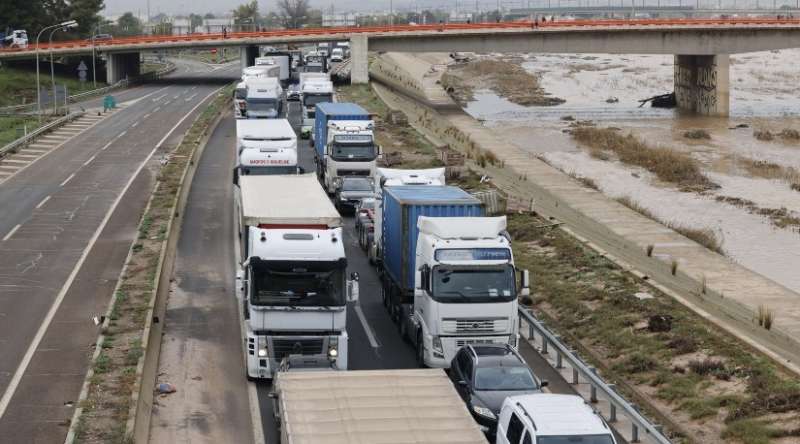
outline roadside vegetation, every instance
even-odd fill
[[[38,118],[29,116],[19,115],[21,116],[0,116],[0,148],[24,135],[24,129],[25,127],[29,133],[40,126],[39,123]],[[48,119],[43,119],[43,124],[47,123]]]
[[[442,86],[462,106],[474,99],[474,91],[484,89],[488,89],[516,104],[526,106],[550,106],[565,103],[564,99],[551,96],[541,87],[538,77],[528,72],[518,64],[507,61],[488,59],[479,59],[460,64],[451,65],[441,79]]]
[[[768,443],[779,437],[790,443],[800,439],[800,381],[769,360],[653,287],[646,281],[629,273],[535,213],[509,214],[509,231],[512,235],[517,266],[531,270],[533,278],[532,300],[528,301],[537,315],[545,319],[552,329],[602,373],[606,380],[616,383],[626,396],[641,406],[676,435],[675,442],[709,443]],[[470,151],[465,172],[451,182],[470,190],[492,188],[492,180],[481,180],[487,174],[476,155]],[[372,103],[379,99],[366,87],[358,87],[358,95],[343,88],[348,100],[354,100],[371,110],[386,109],[385,105]],[[771,310],[765,305],[763,318],[753,322],[771,321]],[[713,241],[704,241],[713,247]]]
[[[598,128],[591,126],[579,125],[572,130],[572,136],[578,141],[588,147],[592,156],[601,160],[612,160],[612,153],[623,163],[644,168],[654,174],[662,181],[677,185],[683,191],[703,191],[719,187],[709,180],[701,171],[699,163],[686,154],[673,149],[652,147],[642,140],[630,134],[625,135],[612,128]]]
[[[0,67],[0,106],[8,106],[33,103],[36,103],[36,81],[35,70],[30,70],[7,67]],[[86,82],[80,82],[76,77],[68,77],[56,75],[56,85],[66,85],[70,95],[93,89],[91,78]],[[50,84],[50,77],[49,72],[40,71],[40,81],[42,85],[46,86]]]
[[[88,443],[122,443],[133,442],[126,429],[132,405],[132,397],[142,382],[138,378],[137,372],[145,353],[142,342],[145,323],[155,292],[162,251],[166,246],[169,223],[176,213],[175,206],[180,183],[192,155],[208,132],[212,122],[226,107],[230,97],[231,87],[220,92],[193,123],[176,149],[168,154],[169,158],[159,169],[153,194],[138,227],[138,234],[131,248],[129,259],[122,273],[101,338],[97,345],[99,352],[90,370],[88,397],[78,405],[84,410],[75,428],[77,442]]]

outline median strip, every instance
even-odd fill
[[[98,319],[102,326],[90,367],[67,437],[67,443],[78,441],[131,442],[146,439],[152,404],[152,384],[155,376],[152,370],[157,364],[162,319],[157,314],[163,290],[167,289],[180,225],[176,220],[180,216],[189,188],[184,185],[189,183],[198,157],[230,98],[229,89],[223,89],[197,117],[167,161],[161,166],[153,192],[139,224],[138,235],[131,248],[105,316]]]

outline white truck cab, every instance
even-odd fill
[[[505,400],[500,413],[496,435],[496,444],[617,444],[613,432],[604,420],[580,396],[542,393],[509,397]]]
[[[248,119],[259,119],[264,118],[271,119],[280,117],[282,112],[283,90],[277,77],[260,77],[258,78],[250,79],[246,81],[246,106]]]
[[[327,139],[325,144],[324,169],[322,176],[324,180],[324,186],[329,194],[334,193],[339,184],[340,178],[346,176],[365,176],[370,177],[374,175],[376,166],[376,161],[380,153],[374,137],[374,120],[347,120],[345,121],[328,121]]]
[[[27,48],[28,44],[28,38],[26,30],[14,30],[4,37],[2,46],[5,46],[13,48]]]
[[[301,102],[303,107],[302,112],[301,137],[306,138],[312,138],[315,118],[316,103],[333,102],[334,87],[326,73],[321,76],[308,76],[304,74],[301,74],[300,86]]]
[[[330,58],[332,62],[342,62],[344,58],[344,50],[341,48],[337,47],[332,50]]]
[[[260,120],[245,119],[237,121],[236,130],[237,136],[236,141],[238,161],[235,174],[247,175],[297,174],[300,170],[297,166],[297,139],[295,133],[288,120],[284,119],[274,119]]]

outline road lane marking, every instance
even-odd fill
[[[39,202],[35,208],[38,209],[40,209],[46,202],[50,200],[51,196],[49,194],[48,196],[43,199],[43,200]]]
[[[2,241],[6,241],[20,228],[21,224],[18,224],[10,230],[2,240]]]
[[[120,134],[119,133],[116,137],[117,139],[123,137],[127,132],[127,130],[122,131]]]
[[[90,163],[96,158],[97,154],[95,154],[86,161],[85,161],[83,165],[86,166]]]
[[[116,137],[116,138],[110,141],[101,148],[101,151],[105,150],[119,137]]]
[[[360,304],[356,304],[354,308],[361,324],[366,333],[371,346],[374,348],[379,348],[380,346],[376,339],[373,331],[371,327],[370,327],[362,310]]]
[[[131,126],[131,128],[134,128],[139,125],[139,123],[141,122],[138,121],[134,122]]]
[[[151,113],[147,113],[143,115],[142,120],[143,120],[147,118],[151,115]]]
[[[83,251],[79,259],[52,304],[36,333],[0,400],[0,418],[3,417],[14,394],[37,349],[54,318],[68,291],[101,233],[105,228],[112,215],[135,180],[154,155],[171,134],[196,110],[209,98],[218,93],[223,88],[219,88],[210,93],[179,120],[156,145],[146,158],[140,164],[107,212]]]
[[[189,102],[190,101],[195,98],[198,94],[199,93],[196,93],[191,96],[185,99],[185,101]]]
[[[169,94],[164,94],[156,98],[154,98],[151,100],[154,102],[156,102],[161,100]]]
[[[171,102],[171,100],[166,102],[165,101],[164,106],[165,106],[169,105]]]
[[[75,175],[75,173],[73,173],[63,181],[59,186],[62,187],[68,183]]]
[[[161,106],[156,107],[153,111],[153,113],[158,112],[161,108]]]

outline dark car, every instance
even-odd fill
[[[374,233],[374,211],[376,200],[372,197],[364,198],[355,206],[355,230],[359,240],[359,244],[363,251],[367,251],[373,239]]]
[[[336,207],[340,212],[347,211],[353,211],[360,200],[374,195],[372,178],[361,176],[344,176],[338,182],[334,198],[334,203]]]
[[[93,37],[94,38],[89,38],[88,41],[93,41],[91,40],[98,41],[106,41],[113,40],[113,36],[110,34],[98,34]]]
[[[287,96],[287,101],[299,101],[300,99],[300,92],[299,85],[297,84],[293,84],[288,87],[286,98]]]
[[[456,354],[451,363],[450,377],[453,381],[457,390],[467,405],[469,411],[488,436],[492,437],[496,433],[497,421],[503,402],[507,397],[541,392],[541,388],[547,385],[547,381],[539,381],[516,350],[508,344],[481,344],[464,346]]]

